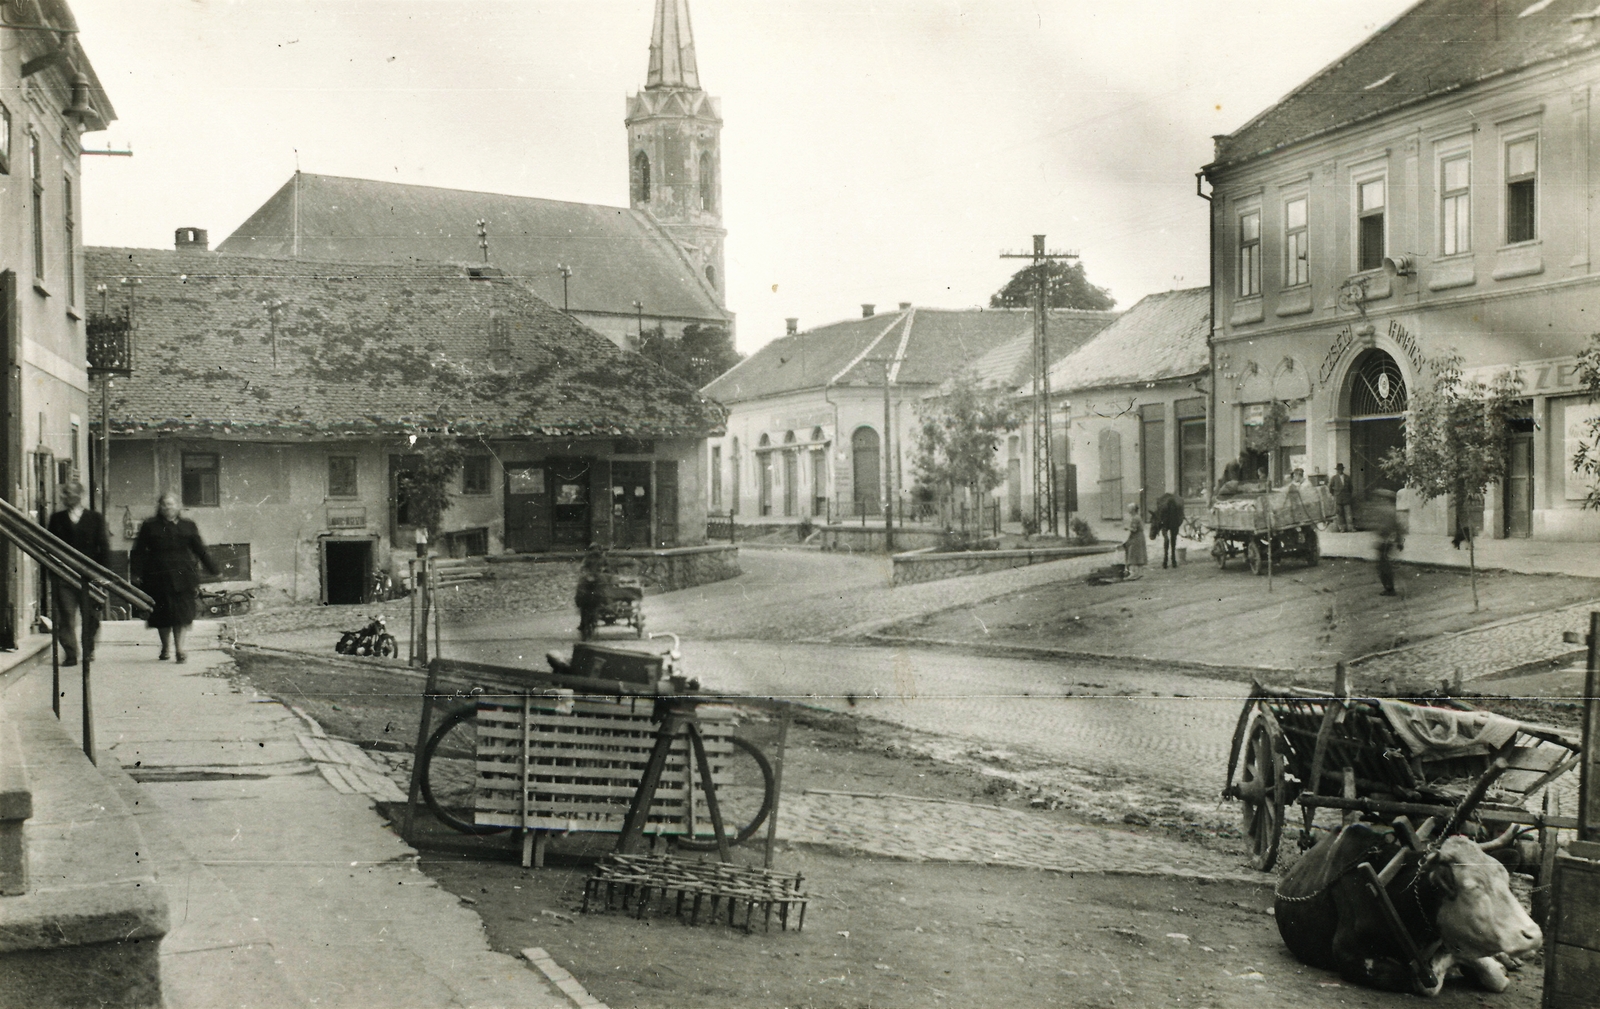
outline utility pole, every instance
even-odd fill
[[[885,536],[886,554],[892,554],[894,549],[894,513],[896,501],[894,482],[894,473],[890,390],[893,358],[886,358],[883,362],[884,366],[883,387],[884,429],[883,445],[885,504]]]
[[[557,268],[560,273],[563,280],[563,312],[569,312],[568,283],[573,272],[570,266],[558,263]]]
[[[1038,275],[1034,309],[1033,372],[1031,436],[1033,454],[1034,520],[1039,531],[1057,535],[1059,531],[1056,495],[1056,470],[1051,435],[1048,333],[1048,300],[1049,262],[1079,258],[1076,252],[1047,252],[1044,235],[1033,235],[1032,253],[1001,253],[1001,259],[1030,259]]]
[[[486,264],[489,262],[489,241],[487,224],[486,219],[478,219],[476,223],[478,243],[482,251],[483,259]]]

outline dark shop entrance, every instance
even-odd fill
[[[374,543],[369,539],[324,539],[321,552],[322,600],[325,604],[354,604],[368,601],[368,590],[372,579]]]

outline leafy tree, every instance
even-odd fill
[[[454,500],[451,490],[465,454],[454,438],[436,437],[414,440],[411,447],[412,457],[409,467],[398,474],[396,483],[397,503],[403,509],[411,525],[426,529],[431,542],[438,537],[444,514]]]
[[[1020,308],[1033,306],[1038,290],[1040,271],[1045,271],[1049,307],[1105,311],[1113,308],[1116,302],[1107,289],[1088,283],[1082,262],[1053,260],[1042,264],[1030,265],[1015,273],[1000,291],[990,297],[990,308]]]
[[[1404,423],[1406,447],[1391,449],[1380,464],[1385,473],[1412,488],[1422,502],[1453,495],[1459,515],[1468,502],[1481,500],[1490,486],[1503,480],[1507,470],[1509,421],[1523,381],[1511,372],[1502,372],[1490,383],[1464,378],[1462,357],[1453,350],[1431,362],[1434,380],[1431,388],[1413,391]],[[1475,609],[1479,607],[1473,533],[1469,522],[1457,519],[1469,546],[1469,561]]]
[[[732,340],[725,327],[692,323],[684,327],[680,336],[670,338],[662,326],[645,330],[640,341],[639,353],[697,388],[703,387],[744,358],[734,348]]]
[[[1583,475],[1588,486],[1584,502],[1585,509],[1600,510],[1600,413],[1584,421],[1587,437],[1581,438],[1571,463],[1574,472]],[[1578,377],[1593,401],[1600,397],[1600,333],[1591,334],[1587,347],[1578,355]]]
[[[974,373],[958,374],[945,393],[918,410],[919,428],[914,466],[922,483],[953,493],[967,488],[977,501],[1001,483],[1005,476],[997,461],[997,449],[1001,435],[1019,428],[1022,419],[1003,390],[983,388]]]

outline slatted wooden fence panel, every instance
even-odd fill
[[[525,782],[521,763],[524,743],[523,710],[521,700],[479,701],[477,716],[477,776],[475,820],[477,824],[561,831],[619,832],[654,744],[658,724],[651,719],[653,704],[649,698],[578,697],[569,701],[554,697],[533,697],[530,703],[527,728],[528,760]],[[691,759],[686,735],[680,735],[673,743],[645,828],[646,834],[682,834],[688,809],[692,810],[699,833],[710,829],[697,768],[692,796],[687,792],[686,764]],[[705,705],[697,711],[714,783],[722,782],[721,769],[733,751],[734,711],[723,706]],[[521,783],[527,788],[527,819],[523,820]]]

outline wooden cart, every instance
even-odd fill
[[[1554,816],[1528,808],[1530,798],[1579,763],[1581,747],[1577,736],[1559,728],[1501,719],[1494,726],[1506,739],[1483,752],[1442,757],[1436,752],[1422,752],[1397,730],[1394,717],[1418,714],[1447,726],[1452,718],[1465,718],[1466,725],[1480,725],[1487,714],[1450,697],[1406,702],[1255,684],[1240,715],[1230,750],[1224,798],[1240,800],[1252,867],[1269,870],[1278,858],[1287,805],[1298,802],[1303,816],[1302,846],[1309,846],[1312,821],[1316,808],[1344,809],[1346,817],[1386,822],[1396,816],[1441,818],[1445,828],[1433,835],[1441,838],[1472,823],[1489,826],[1527,823],[1539,831],[1541,882],[1554,861],[1556,828],[1576,828],[1576,818]]]
[[[1209,510],[1207,524],[1214,534],[1212,555],[1223,568],[1230,559],[1243,555],[1252,573],[1259,575],[1267,573],[1268,565],[1285,556],[1299,557],[1312,567],[1320,562],[1318,530],[1337,516],[1337,505],[1324,485],[1307,485],[1217,498]]]

